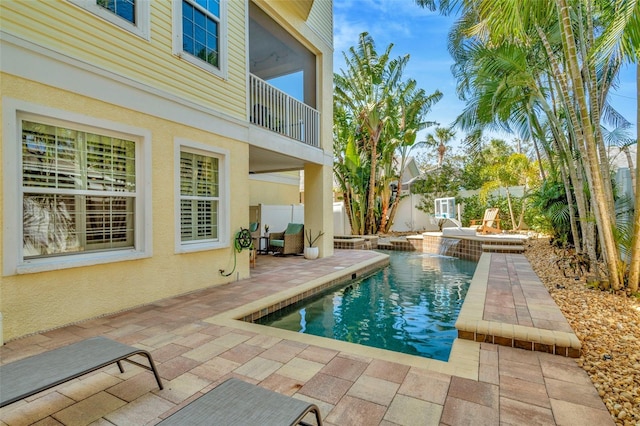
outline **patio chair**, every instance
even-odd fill
[[[111,364],[117,364],[123,374],[122,360],[151,371],[154,375],[160,390],[164,389],[161,380],[150,353],[148,351],[131,346],[100,336],[98,336],[12,362],[0,366],[0,408],[12,403],[29,397],[50,388],[82,376]],[[129,359],[137,355],[147,358],[148,365],[143,364],[134,359]]]
[[[255,249],[259,249],[258,244],[258,240],[261,235],[260,234],[260,222],[251,222],[249,226],[249,230],[253,241]]]
[[[272,233],[269,236],[269,250],[270,250],[283,255],[292,254],[299,254],[303,252],[304,248],[304,224],[289,223],[285,231]]]
[[[471,220],[471,228],[476,229],[477,232],[482,234],[495,233],[501,233],[502,231],[500,227],[500,219],[498,218],[499,210],[498,208],[487,208],[485,212],[483,219],[479,220]]]

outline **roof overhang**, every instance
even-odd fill
[[[280,3],[283,4],[286,8],[291,10],[298,16],[305,21],[308,19],[309,14],[315,0],[277,0],[272,2],[276,4]]]
[[[325,156],[322,149],[304,144],[300,142],[254,125],[250,125],[249,130],[249,138],[250,142],[249,151],[249,173],[263,173],[298,170],[303,170],[306,163],[324,164],[325,160]]]

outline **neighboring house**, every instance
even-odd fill
[[[332,233],[332,0],[219,0],[127,1],[77,0],[41,1],[4,0],[0,2],[0,87],[2,96],[1,173],[2,226],[0,295],[1,341],[141,305],[180,294],[249,277],[248,251],[234,252],[234,237],[241,227],[249,226],[249,206],[280,182],[294,182],[299,171],[304,171],[306,226]],[[321,256],[333,255],[332,238],[323,238]],[[268,81],[290,81],[285,94]]]
[[[617,147],[609,147],[608,152],[612,168],[612,172],[614,172],[617,185],[617,192],[619,196],[625,196],[632,200],[634,199],[634,191],[633,189],[636,184],[635,180],[637,165],[636,163],[638,144],[636,143],[623,150]]]
[[[421,173],[417,163],[414,157],[408,157],[401,175],[401,195],[408,195],[410,192],[412,184],[421,177]]]

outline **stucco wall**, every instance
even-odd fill
[[[234,252],[230,247],[193,253],[175,254],[174,179],[174,138],[181,138],[199,142],[214,147],[228,150],[232,165],[229,178],[234,184],[233,195],[230,199],[230,223],[232,231],[246,225],[248,198],[248,148],[246,144],[205,131],[116,106],[9,75],[3,74],[1,85],[3,98],[14,98],[51,108],[148,129],[151,133],[151,181],[146,189],[152,192],[152,215],[147,219],[152,221],[153,254],[150,258],[37,273],[3,276],[0,280],[0,310],[4,318],[4,341],[26,334],[121,310],[171,296],[249,276],[248,252],[239,253],[237,273],[226,279],[219,274],[219,269],[232,270]],[[2,229],[13,224],[2,223]]]
[[[250,196],[250,205],[267,204],[296,204],[300,202],[300,176],[299,172],[288,172],[286,173],[273,173],[258,175],[252,175],[249,180]]]

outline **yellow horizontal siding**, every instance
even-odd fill
[[[151,1],[151,40],[147,41],[65,1],[49,1],[45,2],[6,0],[0,2],[3,31],[63,54],[155,88],[163,90],[201,105],[244,119],[246,115],[245,2],[233,1],[228,3],[228,79],[224,80],[172,54],[172,4],[167,1]]]
[[[228,21],[237,23],[238,25],[230,26],[228,33],[228,49],[229,55],[227,59],[228,60],[230,69],[239,69],[246,70],[247,57],[245,52],[248,52],[245,27],[246,18],[245,17],[246,10],[243,8],[234,8],[236,7],[228,7]],[[241,54],[232,54],[232,52],[244,52]]]
[[[172,9],[171,2],[155,2],[153,7],[151,9],[151,36],[152,42],[156,43],[162,46],[172,46],[172,27],[173,23],[172,18]]]
[[[332,6],[333,2],[330,0],[315,0],[306,23],[326,41],[332,46],[333,44],[333,10]]]

